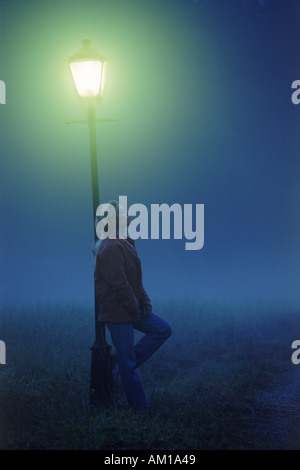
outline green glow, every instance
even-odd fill
[[[107,70],[108,66],[108,62],[105,61],[103,64],[102,70],[102,74],[100,82],[101,82],[100,87],[100,96],[104,95],[103,94],[105,84],[106,80]]]
[[[201,150],[212,137],[206,129],[213,120],[217,127],[217,117],[228,104],[223,94],[217,111],[210,103],[211,97],[222,93],[211,80],[217,60],[209,40],[194,41],[198,33],[187,20],[184,7],[169,8],[172,3],[155,0],[150,4],[145,0],[125,2],[121,0],[110,2],[91,0],[87,9],[85,2],[74,0],[72,11],[68,0],[45,2],[17,2],[7,8],[0,33],[3,43],[10,45],[3,47],[1,78],[10,87],[4,125],[18,136],[14,143],[15,176],[20,178],[19,185],[32,187],[36,184],[43,191],[74,197],[74,191],[84,199],[90,197],[90,168],[88,130],[86,125],[65,126],[66,121],[86,120],[85,100],[78,96],[69,63],[84,62],[84,58],[71,56],[80,49],[80,41],[86,37],[91,37],[91,46],[105,55],[102,60],[88,56],[85,60],[102,63],[99,93],[101,99],[96,101],[96,115],[98,119],[118,118],[118,123],[97,124],[100,196],[102,200],[114,198],[121,193],[132,193],[132,199],[146,184],[150,187],[157,174],[168,172],[170,184],[174,184],[188,169],[187,149],[199,140],[202,174],[210,168],[210,161]],[[185,67],[178,67],[178,57],[185,57]],[[110,58],[108,69],[105,57]],[[147,173],[147,184],[143,177]],[[90,209],[89,200],[85,206]],[[202,72],[205,64],[206,75]],[[45,177],[49,183],[45,186]]]

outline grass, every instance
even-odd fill
[[[128,410],[120,383],[114,389],[114,406],[94,412],[89,410],[88,401],[90,362],[90,346],[93,342],[93,313],[91,307],[70,305],[56,306],[38,305],[34,307],[1,307],[0,338],[6,342],[7,364],[0,366],[0,449],[151,449],[155,450],[240,449],[267,448],[268,444],[259,433],[259,422],[263,418],[264,406],[258,398],[260,392],[272,388],[272,384],[280,381],[284,373],[294,367],[291,362],[291,344],[299,330],[299,319],[296,310],[263,306],[218,306],[194,304],[190,302],[159,302],[154,310],[173,325],[173,335],[165,344],[140,370],[140,376],[151,404],[151,415],[142,415]]]

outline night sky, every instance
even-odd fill
[[[1,213],[0,246],[0,303],[73,302],[91,302],[93,297],[93,223],[88,131],[85,125],[67,125],[66,121],[86,119],[84,105],[76,94],[66,59],[79,50],[81,38],[90,37],[94,48],[111,60],[104,95],[97,105],[97,118],[118,118],[118,122],[97,125],[100,194],[101,202],[127,195],[129,204],[139,202],[149,207],[153,203],[205,204],[205,244],[200,251],[185,251],[185,240],[138,240],[136,244],[143,266],[144,285],[152,299],[192,299],[202,302],[259,302],[299,304],[300,250],[300,191],[299,187],[300,107],[291,103],[292,81],[300,79],[300,0],[60,0],[0,0],[0,79],[6,83],[6,105],[0,105],[0,207]]]

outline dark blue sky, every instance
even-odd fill
[[[184,251],[184,241],[138,241],[137,246],[143,265],[145,286],[153,299],[185,297],[201,301],[240,302],[299,302],[300,251],[299,182],[300,108],[291,103],[291,83],[300,78],[300,60],[299,1],[181,0],[49,1],[19,1],[0,2],[0,77],[7,85],[7,104],[0,107],[1,171],[1,302],[49,302],[59,300],[88,301],[92,299],[92,249],[93,236],[88,137],[86,126],[66,126],[65,121],[85,118],[85,109],[75,94],[65,59],[77,51],[82,37],[91,36],[96,49],[111,59],[104,98],[97,106],[98,117],[119,117],[119,122],[97,126],[101,202],[127,194],[129,205],[139,201],[149,208],[151,203],[205,203],[205,245],[201,251]]]

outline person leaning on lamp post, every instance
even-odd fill
[[[170,324],[153,312],[151,302],[143,286],[141,263],[136,250],[134,240],[123,237],[124,230],[130,223],[130,219],[123,207],[116,201],[109,202],[115,209],[116,238],[107,238],[97,241],[94,252],[95,256],[95,291],[98,299],[99,309],[98,320],[105,323],[110,333],[113,344],[116,350],[117,362],[113,372],[115,378],[119,372],[127,400],[130,408],[137,409],[145,409],[149,408],[144,390],[136,369],[152,356],[155,351],[165,342],[172,332]],[[134,345],[134,329],[146,334]],[[110,220],[108,216],[108,225]]]

